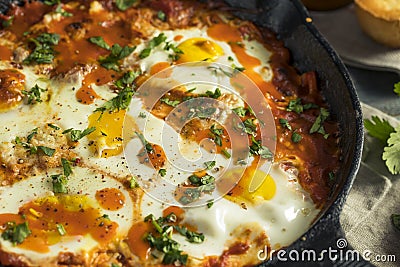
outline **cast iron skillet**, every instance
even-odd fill
[[[301,72],[316,71],[319,78],[320,87],[330,106],[330,113],[340,122],[341,134],[340,145],[342,149],[341,167],[336,176],[337,183],[329,201],[319,217],[304,236],[285,249],[286,256],[281,255],[289,261],[280,261],[276,255],[271,260],[265,262],[259,267],[276,266],[323,266],[373,266],[361,257],[359,261],[354,261],[351,253],[352,247],[348,245],[340,250],[337,245],[338,240],[345,237],[339,221],[339,215],[352,184],[360,164],[363,141],[362,113],[359,101],[348,71],[333,49],[311,23],[306,21],[308,14],[306,10],[299,0],[224,0],[236,10],[235,15],[252,21],[258,25],[270,28],[278,34],[278,38],[284,41],[286,47],[290,49],[294,66]],[[291,261],[289,257],[291,251],[297,251],[300,255],[302,250],[314,250],[318,259],[320,251],[330,249],[336,250],[330,258],[327,252],[321,261],[307,261],[303,262]],[[6,13],[11,3],[22,5],[24,0],[0,0],[0,13]],[[339,261],[340,254],[345,260],[347,255],[349,260]],[[334,259],[335,254],[338,258]]]
[[[250,20],[258,25],[268,27],[278,34],[278,38],[284,41],[285,46],[290,49],[294,66],[301,72],[316,70],[319,80],[319,84],[330,107],[330,113],[339,121],[341,130],[340,145],[342,149],[341,167],[336,176],[337,183],[329,201],[320,216],[304,236],[295,242],[285,250],[286,256],[281,255],[289,261],[280,261],[276,255],[269,261],[265,262],[259,266],[303,266],[307,263],[307,266],[374,266],[363,260],[361,253],[359,259],[351,253],[353,249],[349,244],[343,248],[343,243],[337,244],[338,240],[345,237],[339,221],[339,215],[350,190],[360,163],[363,141],[362,113],[359,101],[348,71],[334,50],[311,23],[306,21],[309,16],[304,6],[297,0],[252,0],[248,1],[234,0],[225,0],[230,6],[241,9],[235,14],[242,18]],[[318,259],[320,251],[332,249],[331,258],[326,251],[322,261],[308,261],[298,262],[290,260],[289,253],[294,250],[300,253],[304,250],[314,250]],[[339,261],[341,254],[343,260]]]

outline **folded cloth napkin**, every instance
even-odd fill
[[[349,5],[349,6],[329,12],[310,12],[314,24],[325,37],[328,41],[335,49],[341,57],[345,63],[353,66],[378,70],[388,70],[395,71],[400,74],[400,49],[390,48],[375,42],[364,33],[360,27],[354,9],[354,5]]]
[[[361,254],[371,252],[367,255],[373,264],[380,267],[400,266],[400,231],[395,228],[392,223],[390,217],[392,213],[400,214],[400,175],[390,175],[382,158],[382,154],[384,145],[378,140],[366,135],[362,161],[360,168],[342,212],[340,220],[348,242]],[[362,107],[365,118],[369,118],[374,115],[387,120],[394,126],[399,125],[400,121],[370,106],[363,104]],[[394,257],[388,255],[394,255],[396,262],[388,262],[376,261]]]

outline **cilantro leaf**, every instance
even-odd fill
[[[73,16],[73,14],[64,10],[62,6],[62,4],[58,4],[57,9],[56,7],[55,13],[57,13],[64,17],[69,17]]]
[[[41,96],[41,92],[45,92],[46,90],[42,88],[40,88],[36,83],[36,85],[29,90],[30,91],[24,90],[22,91],[22,95],[23,94],[27,96],[27,104],[32,104],[32,105],[36,103],[42,102]]]
[[[56,53],[53,48],[53,46],[58,44],[60,37],[58,34],[50,33],[44,33],[34,38],[30,38],[28,42],[34,43],[35,47],[33,51],[23,60],[23,63],[29,64],[33,63],[42,64],[42,63],[46,64],[50,64],[52,63]]]
[[[221,92],[219,88],[216,88],[214,92],[208,90],[204,93],[206,94],[201,94],[198,96],[203,97],[207,97],[215,99],[217,99],[221,96]]]
[[[55,174],[57,175],[51,175],[53,187],[53,192],[56,193],[67,193],[68,191],[66,186],[67,182],[67,181],[65,176],[60,174]]]
[[[326,140],[328,138],[329,134],[326,133],[323,124],[325,121],[329,116],[330,115],[328,110],[324,108],[320,108],[320,113],[316,119],[309,132],[311,134],[316,132],[322,134]]]
[[[131,7],[136,1],[137,0],[116,0],[116,3],[115,3],[118,9],[121,9],[119,10],[124,11]]]
[[[151,39],[149,43],[147,48],[143,49],[139,55],[139,58],[142,59],[143,59],[149,56],[152,50],[153,49],[162,43],[166,41],[167,37],[163,34],[165,33],[160,33],[159,35]]]
[[[42,151],[45,155],[49,156],[53,156],[54,152],[55,154],[55,149],[50,148],[45,146],[37,146],[37,149]]]
[[[206,161],[205,163],[204,161],[204,165],[208,171],[209,170],[210,170],[215,167],[216,163],[216,161]]]
[[[159,173],[161,177],[165,177],[166,173],[167,173],[166,169],[160,169],[158,173]]]
[[[191,243],[202,243],[204,240],[204,234],[191,231],[186,228],[188,227],[176,225],[175,224],[174,229],[183,236],[185,236],[187,240]]]
[[[60,0],[46,0],[44,1],[43,2],[43,3],[50,6],[55,5],[60,3]]]
[[[28,222],[25,222],[17,225],[15,222],[7,222],[6,227],[4,231],[1,236],[4,240],[9,240],[13,245],[20,244],[31,234],[31,232],[28,226]]]
[[[302,139],[301,133],[300,135],[298,132],[293,132],[292,136],[291,137],[292,142],[297,143],[301,141]]]
[[[107,69],[111,69],[117,71],[119,71],[119,61],[125,58],[131,54],[135,49],[135,47],[126,46],[122,47],[118,44],[114,44],[111,48],[110,54],[108,56],[104,57],[100,57],[98,60],[102,67],[103,67]]]
[[[166,21],[166,14],[162,11],[161,10],[157,12],[157,18],[161,20],[162,21]]]
[[[71,175],[72,173],[72,169],[70,163],[67,159],[63,158],[62,157],[61,161],[63,169],[64,176],[67,177]]]
[[[364,122],[364,126],[367,130],[369,134],[370,135],[378,139],[384,143],[386,144],[387,140],[390,136],[391,133],[395,131],[394,127],[386,120],[385,119],[381,120],[380,118],[376,116],[372,116],[371,119],[365,119]]]
[[[131,189],[139,187],[139,185],[135,177],[133,175],[129,181],[129,188],[131,188]]]
[[[261,157],[262,158],[271,160],[272,158],[273,160],[273,154],[268,147],[262,145],[260,140],[257,140],[252,136],[251,135],[252,143],[250,147],[250,154],[257,156],[257,155]]]
[[[393,224],[396,228],[396,229],[400,230],[400,214],[393,214],[392,213],[391,218]]]
[[[107,50],[110,50],[111,48],[105,41],[103,38],[104,37],[98,36],[94,36],[89,38],[88,37],[88,41],[98,46]]]
[[[394,85],[394,92],[398,95],[400,96],[400,82],[399,82],[395,84]]]
[[[169,98],[163,97],[165,98],[161,98],[160,101],[170,106],[175,107],[178,105],[179,105],[180,101],[178,100],[170,100]]]
[[[387,141],[387,145],[384,149],[384,151],[382,155],[382,159],[386,161],[386,165],[391,173],[394,174],[399,174],[400,172],[400,126],[396,128],[394,132],[390,134],[390,136]]]
[[[98,111],[103,112],[107,110],[112,111],[124,109],[128,108],[131,102],[134,92],[132,88],[126,87],[119,92],[118,95],[105,103],[104,103],[102,107],[94,109],[94,113]]]
[[[287,128],[288,130],[292,130],[292,128],[288,121],[288,120],[281,118],[280,117],[279,122],[283,128]]]

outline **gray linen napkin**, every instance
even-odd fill
[[[368,256],[373,264],[377,266],[400,266],[400,232],[392,225],[390,215],[393,213],[400,213],[400,175],[391,175],[388,171],[381,157],[383,149],[383,145],[376,139],[366,135],[365,140],[365,144],[361,166],[342,212],[340,220],[348,242],[351,245],[362,254],[368,250],[372,253]],[[373,115],[386,119],[394,126],[400,124],[396,119],[370,106],[363,104],[362,107],[365,118],[369,118]],[[377,255],[381,259],[390,255],[395,255],[397,262],[379,262],[374,259]]]
[[[318,28],[328,41],[335,49],[341,57],[345,63],[357,67],[379,70],[390,70],[395,71],[400,74],[400,49],[389,48],[374,41],[362,31],[357,20],[353,5],[349,5],[349,6],[329,12],[310,12],[314,25]]]

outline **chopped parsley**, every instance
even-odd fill
[[[151,144],[151,143],[148,142],[145,138],[143,134],[138,132],[135,132],[137,136],[138,136],[142,143],[144,147],[146,152],[150,153],[153,152],[153,148]]]
[[[116,3],[117,8],[121,10],[122,11],[124,11],[131,7],[134,3],[136,3],[137,0],[116,0],[115,5]]]
[[[131,189],[140,187],[139,186],[139,185],[135,177],[133,175],[129,181],[129,188]]]
[[[323,124],[325,121],[329,116],[329,111],[324,108],[320,108],[320,113],[316,119],[310,130],[310,134],[315,133],[319,133],[323,135],[325,139],[327,139],[329,135],[325,131]]]
[[[280,117],[279,122],[283,128],[287,128],[288,130],[292,130],[292,128],[288,121],[288,120],[281,118]]]
[[[111,69],[115,71],[120,71],[119,67],[120,61],[130,55],[135,49],[135,47],[126,46],[122,47],[118,44],[114,44],[111,48],[110,53],[108,56],[104,57],[100,57],[98,60],[102,67],[106,68],[107,69]]]
[[[61,161],[63,169],[63,173],[65,177],[69,177],[72,173],[72,168],[70,164],[70,161],[64,158],[62,158]]]
[[[398,95],[400,96],[400,82],[399,82],[395,84],[394,85],[394,92]]]
[[[193,202],[199,199],[203,193],[211,193],[215,188],[215,178],[212,176],[207,174],[206,176],[200,177],[196,175],[191,175],[188,179],[191,185],[197,187],[193,187],[187,188],[183,191],[183,195],[179,200],[179,202],[185,205]]]
[[[173,50],[171,51],[175,54],[169,54],[169,58],[170,58],[175,61],[179,59],[180,55],[184,53],[183,51],[176,46],[170,42],[166,42],[165,47],[164,45],[164,50],[166,51]]]
[[[53,124],[49,123],[47,125],[52,128],[56,130],[60,130],[60,127],[57,126]]]
[[[227,159],[231,158],[231,154],[225,149],[222,149],[221,152]]]
[[[214,204],[214,202],[215,201],[211,200],[207,202],[207,208],[211,208]]]
[[[296,98],[298,99],[290,100],[288,105],[286,109],[287,111],[291,111],[295,112],[299,114],[306,110],[314,108],[318,108],[318,106],[316,104],[312,103],[308,103],[304,105],[303,106],[302,102],[300,98]]]
[[[246,108],[242,107],[238,107],[231,110],[240,117],[245,117],[247,112],[249,111]]]
[[[157,18],[160,19],[160,20],[165,22],[166,20],[166,14],[162,11],[161,10],[157,12]]]
[[[221,96],[221,92],[219,88],[216,88],[214,92],[208,90],[204,93],[206,94],[201,94],[198,96],[203,97],[207,97],[215,99],[217,99]]]
[[[204,165],[207,170],[210,170],[215,167],[216,163],[216,161],[208,161],[204,162]]]
[[[152,50],[153,49],[162,43],[166,41],[167,37],[163,34],[165,33],[160,33],[159,35],[151,39],[147,47],[140,52],[139,57],[141,59],[143,59],[149,56]]]
[[[172,238],[173,230],[186,237],[189,242],[196,243],[202,243],[204,240],[204,235],[201,233],[192,232],[183,226],[173,225],[176,221],[176,215],[173,213],[171,213],[165,217],[161,217],[157,219],[151,214],[145,217],[144,220],[146,222],[151,222],[155,230],[146,234],[145,239],[149,244],[152,249],[154,249],[163,254],[162,264],[171,264],[186,265],[188,257],[188,255],[181,253],[184,252],[180,250],[180,244]]]
[[[222,146],[222,135],[224,131],[222,128],[216,128],[216,126],[214,123],[209,129],[211,133],[210,135],[213,139],[214,143],[219,146]]]
[[[254,123],[254,119],[249,118],[242,122],[238,124],[239,129],[241,129],[246,133],[255,136],[256,134],[257,129],[257,125],[255,124]]]
[[[26,138],[27,141],[25,142],[21,141],[21,139],[20,137],[16,137],[15,139],[15,143],[18,145],[20,145],[24,148],[31,154],[37,154],[39,150],[40,151],[41,151],[47,156],[53,156],[54,152],[55,154],[55,149],[44,146],[35,146],[30,143],[32,139],[38,132],[38,128],[34,128],[28,135]]]
[[[109,100],[100,107],[95,109],[94,112],[98,111],[103,113],[103,112],[107,111],[123,110],[128,108],[131,102],[132,98],[134,94],[134,80],[141,74],[138,72],[128,71],[118,80],[114,84],[119,90],[118,95],[113,98]]]
[[[175,107],[178,105],[179,105],[180,101],[178,100],[170,100],[169,98],[163,97],[165,98],[161,98],[160,101],[170,106]]]
[[[17,224],[14,222],[7,222],[5,231],[1,234],[2,239],[10,241],[13,245],[21,244],[31,233],[30,228],[29,230],[28,222],[20,223],[22,224]]]
[[[167,175],[167,170],[165,169],[161,169],[157,172],[159,173],[161,177],[165,177],[166,173]]]
[[[32,104],[32,105],[36,103],[42,102],[41,95],[41,93],[46,91],[45,89],[41,88],[36,84],[36,85],[29,90],[30,91],[24,90],[22,91],[22,95],[23,93],[27,98],[27,104]]]
[[[55,5],[60,3],[60,0],[46,0],[44,1],[43,2],[43,3],[50,6]]]
[[[23,63],[29,64],[33,63],[42,64],[50,64],[52,63],[56,53],[53,48],[53,47],[59,43],[60,37],[58,34],[52,33],[43,33],[35,38],[31,38],[27,41],[34,44],[35,46],[34,50],[23,60]]]
[[[396,229],[400,230],[400,214],[392,214],[391,217],[392,222]]]
[[[45,146],[37,146],[37,149],[42,151],[45,155],[49,156],[53,156],[54,152],[55,154],[55,149],[50,148]]]
[[[298,132],[293,132],[291,138],[291,140],[295,143],[297,143],[301,141],[302,139],[301,133],[300,135]]]
[[[7,19],[2,21],[2,26],[3,28],[7,28],[11,26],[13,22],[14,18],[14,16],[11,16]]]
[[[105,41],[103,38],[104,37],[99,36],[96,36],[88,38],[88,41],[98,46],[107,50],[110,50],[111,48]]]
[[[55,10],[55,13],[59,14],[64,17],[69,17],[73,16],[73,14],[64,10],[62,6],[62,4],[59,4]]]
[[[81,131],[83,130],[79,130],[73,129],[71,128],[66,130],[61,133],[65,134],[70,133],[70,135],[71,141],[75,142],[81,139],[85,136],[88,135],[96,130],[96,127],[91,127]]]

